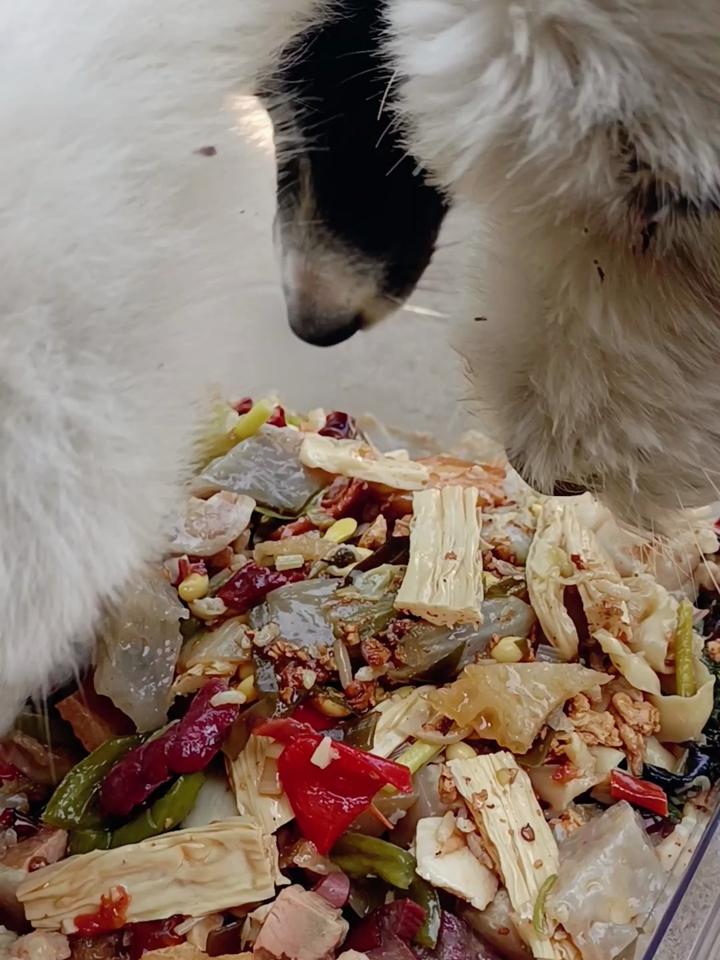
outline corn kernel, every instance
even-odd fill
[[[178,594],[182,600],[188,603],[202,598],[206,596],[209,586],[209,578],[207,574],[192,573],[181,582],[178,587]]]
[[[337,544],[347,542],[355,533],[359,524],[354,518],[346,517],[336,521],[324,534],[324,539]]]
[[[243,694],[246,698],[245,702],[248,703],[257,699],[258,697],[257,691],[255,685],[255,680],[254,675],[251,675],[242,680],[242,682],[236,687],[237,691]]]
[[[460,741],[459,743],[451,744],[446,748],[446,758],[448,761],[457,760],[467,760],[472,759],[477,756],[477,753],[471,745]]]
[[[503,663],[513,663],[521,661],[523,657],[523,652],[520,646],[522,642],[522,638],[511,636],[507,636],[499,640],[492,648],[489,652],[491,657],[498,662]]]
[[[351,712],[348,708],[328,697],[322,696],[316,696],[313,701],[315,707],[326,716],[333,718],[343,718],[349,716]]]

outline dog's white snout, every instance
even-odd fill
[[[282,279],[290,326],[296,335],[304,341],[317,346],[332,346],[354,335],[364,324],[376,318],[378,313],[376,302],[380,296],[376,269],[349,254],[322,245],[299,250],[292,248],[283,250],[281,255]]]

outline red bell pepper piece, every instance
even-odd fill
[[[270,737],[287,745],[277,761],[280,780],[304,837],[313,842],[320,854],[326,854],[360,814],[370,806],[376,793],[388,783],[405,794],[412,790],[412,778],[408,768],[340,742],[333,742],[332,747],[335,757],[325,769],[313,763],[311,758],[323,738],[309,726],[292,719],[269,720],[254,731],[257,735]]]
[[[669,813],[668,797],[663,789],[657,785],[637,778],[623,771],[615,769],[611,772],[610,783],[610,794],[614,800],[625,800],[633,805],[649,811],[662,817],[667,817]]]
[[[306,703],[300,703],[292,712],[292,719],[297,722],[308,726],[317,732],[321,732],[332,729],[337,726],[337,721],[326,716],[318,710]]]
[[[287,424],[284,408],[278,405],[273,408],[272,414],[266,422],[269,425],[279,427],[285,427]]]

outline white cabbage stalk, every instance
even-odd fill
[[[654,695],[650,695],[649,699],[659,711],[661,727],[657,737],[663,742],[672,743],[680,743],[699,740],[703,730],[712,713],[714,704],[714,690],[715,680],[702,660],[698,659],[695,663],[697,690],[692,697]]]
[[[526,578],[531,604],[549,642],[558,649],[565,661],[577,658],[579,641],[575,626],[564,604],[564,590],[575,572],[563,543],[564,537],[563,512],[559,501],[551,499],[544,503],[538,522],[535,535],[529,549],[526,567]]]
[[[429,481],[429,472],[426,467],[407,458],[382,454],[361,440],[341,440],[316,434],[305,434],[300,451],[300,462],[308,468],[323,470],[328,473],[380,484],[402,490],[419,490]]]
[[[699,738],[712,713],[714,702],[714,679],[700,657],[694,661],[697,689],[693,697],[683,697],[675,695],[663,695],[659,679],[642,654],[632,653],[628,647],[605,631],[597,631],[595,636],[604,652],[609,656],[617,670],[634,688],[647,694],[649,700],[659,710],[661,727],[657,737],[663,743],[681,743]]]
[[[438,625],[482,622],[481,604],[483,599],[482,560],[480,541],[481,514],[478,508],[478,489],[471,487],[448,486],[441,489],[431,489],[415,493],[413,497],[413,517],[410,529],[410,556],[403,582],[395,600],[396,609],[409,612]]]
[[[558,878],[546,900],[547,915],[567,929],[581,953],[584,960],[611,960],[633,941],[664,886],[665,876],[659,859],[646,835],[640,819],[626,802],[621,801],[571,834],[561,845]]]
[[[418,737],[422,726],[429,720],[433,710],[426,696],[436,688],[429,685],[400,690],[380,703],[375,710],[379,715],[375,731],[372,752],[377,756],[388,758],[403,744],[409,739]]]
[[[417,863],[417,873],[434,886],[447,891],[467,901],[479,910],[485,909],[497,892],[499,884],[496,874],[477,859],[467,845],[447,852],[443,852],[443,843],[437,834],[444,817],[429,817],[417,821],[415,852]]]
[[[577,733],[571,733],[563,751],[568,761],[577,769],[577,775],[565,782],[559,782],[554,776],[558,769],[557,765],[546,764],[528,768],[527,771],[536,793],[553,814],[563,812],[575,798],[588,791],[606,779],[607,771],[604,767],[599,771],[595,755]],[[619,756],[618,763],[625,759],[625,755],[620,751],[611,751]]]
[[[667,663],[669,647],[673,640],[677,624],[678,602],[671,594],[648,574],[639,574],[626,580],[631,592],[628,606],[633,624],[632,637],[628,639],[633,650],[642,654],[656,673],[671,673],[673,668]]]
[[[554,960],[558,955],[553,941],[535,930],[532,923],[533,911],[543,884],[558,872],[559,858],[557,844],[541,810],[527,774],[519,768],[513,756],[505,751],[465,760],[453,760],[448,764],[458,791],[465,800],[491,855],[497,864],[518,920],[519,931],[537,960]]]
[[[75,932],[75,917],[97,911],[101,897],[122,886],[129,896],[127,922],[163,919],[178,914],[198,916],[268,899],[274,896],[276,884],[283,881],[278,868],[275,840],[264,833],[258,822],[248,817],[237,817],[197,829],[181,830],[111,850],[98,850],[64,860],[30,874],[18,889],[18,898],[24,907],[27,918],[37,929]]]
[[[226,760],[229,775],[235,794],[238,812],[242,815],[252,817],[259,823],[266,834],[272,834],[280,827],[292,820],[294,815],[288,799],[285,795],[263,795],[259,789],[268,755],[268,750],[275,745],[269,738],[251,735],[246,745],[235,760]]]
[[[256,505],[254,498],[228,491],[222,491],[213,495],[206,500],[191,496],[188,500],[184,515],[180,521],[171,544],[171,551],[177,555],[187,554],[192,556],[209,557],[219,552],[237,539],[247,528]]]

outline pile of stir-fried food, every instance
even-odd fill
[[[713,699],[720,649],[715,583],[717,540],[711,522],[692,521],[677,542],[647,542],[621,528],[593,498],[542,499],[497,463],[377,451],[344,413],[292,416],[274,403],[246,401],[222,408],[201,446],[199,469],[163,562],[138,579],[101,626],[93,668],[75,685],[55,693],[41,711],[29,704],[0,750],[0,955],[18,960],[203,960],[207,956],[267,960],[480,960],[533,957],[543,960],[609,960],[627,950],[646,919],[694,825],[707,809],[720,767],[720,702]]]

